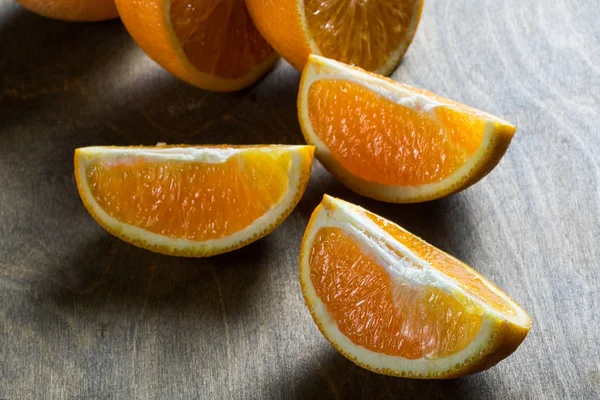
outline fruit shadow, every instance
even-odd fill
[[[465,244],[464,237],[475,227],[474,222],[470,218],[468,197],[470,192],[467,191],[429,202],[410,204],[391,204],[370,199],[357,194],[346,187],[330,174],[325,169],[321,164],[316,161],[313,167],[312,176],[306,191],[297,208],[307,222],[312,212],[321,201],[324,194],[331,195],[358,205],[370,211],[396,223],[435,246],[467,262],[471,259],[473,248],[476,244],[471,241]]]
[[[431,400],[440,399],[487,399],[494,398],[485,379],[485,372],[463,378],[444,380],[422,380],[393,377],[374,373],[357,366],[338,353],[332,348],[327,348],[318,359],[314,358],[301,368],[294,371],[295,375],[291,377],[283,377],[275,387],[264,388],[273,398],[314,399],[423,399]]]
[[[81,240],[82,246],[74,246],[70,254],[63,253],[64,259],[53,261],[42,269],[44,273],[35,291],[36,295],[43,298],[44,308],[60,314],[66,314],[86,325],[96,325],[100,316],[114,320],[145,318],[163,318],[165,310],[178,310],[196,324],[206,323],[210,320],[219,321],[226,317],[233,320],[247,311],[260,294],[262,280],[268,279],[266,255],[270,247],[268,239],[260,240],[241,249],[222,255],[198,259],[165,256],[140,249],[111,236],[98,227],[96,238],[90,241]]]
[[[141,78],[126,81],[124,89],[115,95],[108,95],[106,106],[96,118],[104,121],[97,126],[96,132],[81,140],[89,145],[154,145],[160,142],[171,144],[232,144],[236,145],[259,144],[305,144],[297,119],[296,104],[300,74],[284,61],[280,61],[273,70],[253,85],[243,90],[231,93],[221,93],[206,91],[190,85],[173,76],[154,63],[140,67]]]
[[[86,112],[84,108],[96,100],[90,91],[90,87],[98,83],[93,74],[99,67],[112,64],[128,50],[129,46],[125,30],[119,20],[91,23],[81,23],[65,22],[42,17],[28,11],[14,2],[3,2],[0,6],[0,36],[1,40],[0,61],[0,104],[2,124],[2,131],[13,125],[19,126],[33,119],[42,117],[56,123],[59,115],[67,115],[66,105],[76,106],[67,112],[69,117],[73,118]]]

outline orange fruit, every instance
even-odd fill
[[[216,91],[231,91],[245,88],[259,79],[274,66],[278,56],[258,32],[249,16],[243,0],[115,0],[120,16],[130,34],[146,54],[170,72],[186,82],[204,89]]]
[[[312,215],[303,238],[300,256],[300,281],[306,303],[314,320],[325,337],[339,352],[358,365],[375,372],[397,376],[416,378],[454,378],[481,371],[494,365],[515,351],[525,338],[531,326],[531,319],[523,309],[493,284],[465,264],[394,224],[360,207],[326,195]]]
[[[516,130],[515,126],[497,117],[419,89],[322,57],[311,55],[302,76],[298,99],[299,120],[306,141],[316,146],[316,155],[323,165],[349,188],[362,195],[383,201],[399,203],[426,201],[442,197],[461,190],[479,181],[495,167],[507,149]]]
[[[210,256],[239,248],[259,239],[272,231],[290,214],[304,192],[310,173],[314,150],[312,146],[274,146],[205,146],[115,147],[89,147],[76,149],[74,160],[76,182],[82,202],[95,220],[110,233],[134,245],[163,254],[191,257]]]
[[[115,5],[114,0],[17,0],[17,2],[30,11],[43,16],[60,20],[85,22],[106,20],[118,17],[118,13]]]
[[[284,58],[299,70],[303,68],[309,55],[313,53],[354,65],[388,76],[397,66],[412,41],[419,22],[423,5],[423,0],[290,0],[245,0],[251,15],[261,33]]]

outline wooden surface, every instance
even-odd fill
[[[159,68],[137,48],[118,21],[94,24],[61,23],[32,15],[9,0],[0,0],[0,399],[324,399],[328,398],[521,399],[600,399],[600,143],[598,125],[600,102],[600,14],[597,0],[428,1],[414,42],[394,77],[505,117],[518,125],[518,133],[504,159],[488,177],[474,187],[450,198],[419,205],[393,206],[366,200],[346,190],[316,163],[308,190],[294,213],[272,235],[239,251],[209,259],[191,260],[160,256],[131,246],[107,234],[89,216],[80,201],[73,181],[72,150],[85,145],[179,143],[302,143],[295,106],[299,74],[283,62],[257,86],[235,94],[211,94],[186,85]],[[358,368],[335,352],[320,335],[304,305],[297,278],[299,244],[308,216],[325,192],[356,202],[401,224],[432,243],[468,262],[514,297],[533,316],[533,330],[515,354],[491,370],[464,379],[447,381],[414,381],[380,376]]]

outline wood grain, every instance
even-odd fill
[[[0,399],[346,399],[351,398],[600,399],[600,156],[597,122],[600,103],[600,13],[597,1],[428,0],[416,39],[393,78],[431,90],[504,117],[518,124],[518,133],[503,161],[487,178],[467,191],[443,200],[418,205],[394,206],[366,200],[349,192],[316,164],[308,190],[297,209],[272,235],[242,250],[202,261],[159,256],[133,247],[108,235],[88,216],[78,197],[72,174],[73,149],[85,145],[179,143],[302,143],[295,106],[299,74],[283,62],[258,85],[235,94],[210,94],[182,83],[158,67],[137,48],[118,21],[93,24],[63,23],[31,15],[10,0],[0,0],[0,371]],[[534,318],[533,330],[515,354],[491,370],[464,379],[447,381],[415,381],[379,376],[360,369],[337,354],[319,334],[303,304],[297,277],[299,242],[308,217],[325,192],[353,201],[401,224],[436,245],[468,262],[512,295]]]

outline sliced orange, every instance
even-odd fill
[[[253,0],[246,0],[250,13],[258,28],[264,36],[284,58],[298,69],[302,70],[310,53],[317,54],[351,64],[388,76],[397,66],[412,41],[419,22],[424,0]]]
[[[60,20],[82,22],[86,22],[106,20],[116,18],[118,15],[114,0],[17,0],[17,2],[30,11],[46,17]]]
[[[163,254],[196,257],[210,256],[239,248],[259,239],[272,231],[290,214],[304,192],[310,173],[314,150],[313,146],[256,146],[252,147],[226,146],[213,147],[187,146],[161,146],[157,147],[89,147],[76,149],[74,160],[77,187],[84,204],[95,220],[110,233],[134,245]]]
[[[317,157],[326,168],[352,190],[365,196],[384,201],[399,203],[424,201],[439,198],[464,189],[480,180],[495,167],[509,146],[516,129],[512,124],[494,116],[436,95],[428,91],[411,87],[326,58],[312,55],[303,73],[298,98],[299,119],[306,141],[316,146]]]
[[[128,31],[141,48],[153,59],[167,70],[181,79],[200,88],[217,91],[233,91],[249,86],[260,78],[272,68],[278,57],[274,51],[258,32],[249,16],[243,0],[115,0],[120,16]]]
[[[360,207],[325,195],[322,202],[313,213],[303,238],[300,256],[300,281],[305,300],[316,323],[324,336],[342,354],[360,366],[379,373],[414,378],[449,378],[462,376],[489,368],[515,351],[531,328],[531,319],[523,309],[493,284],[462,262],[427,243],[398,226]]]

